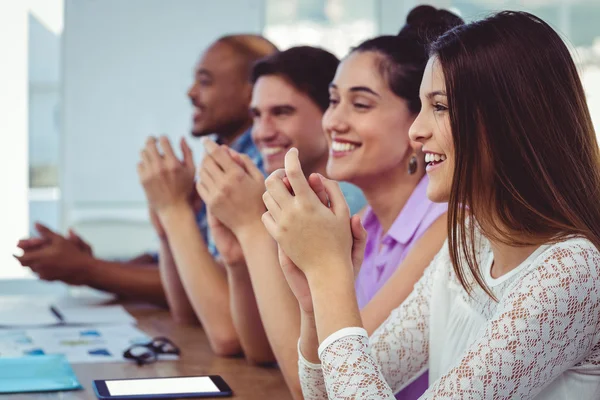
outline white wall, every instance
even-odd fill
[[[173,139],[189,134],[191,109],[185,92],[191,83],[194,65],[202,51],[216,38],[227,33],[246,32],[261,33],[264,10],[262,0],[101,0],[67,0],[65,4],[65,23],[63,35],[63,135],[61,188],[63,205],[62,212],[63,228],[74,225],[93,243],[97,254],[111,256],[126,256],[153,246],[153,234],[147,220],[144,195],[136,176],[136,165],[141,147],[149,134],[169,134]]]
[[[28,56],[27,51],[28,23],[27,4],[20,1],[0,1],[0,54],[2,55],[0,63],[0,130],[1,143],[0,150],[0,179],[2,183],[2,192],[0,198],[0,266],[3,276],[21,275],[24,271],[12,256],[18,239],[27,235],[28,219],[27,187],[28,183],[27,171],[28,163],[27,151],[28,125],[27,115],[28,105],[27,87],[28,83]]]
[[[34,187],[29,189],[29,232],[35,235],[34,223],[40,222],[54,229],[59,229],[60,191],[54,178],[59,162],[61,136],[60,135],[60,73],[62,18],[62,0],[29,0],[29,38],[28,42],[29,58],[29,168],[35,167],[36,174],[42,173],[50,178],[44,178],[43,186],[55,182],[54,187]],[[30,182],[30,186],[35,186],[41,182],[38,176]]]
[[[404,24],[408,13],[412,8],[420,4],[434,4],[436,0],[430,1],[408,0],[380,0],[379,34],[386,34],[393,35],[398,33],[400,29]]]
[[[30,84],[36,86],[53,87],[58,85],[60,78],[60,32],[55,32],[47,25],[47,21],[43,19],[43,16],[37,15],[31,10],[28,17],[29,27],[29,63],[28,68]]]

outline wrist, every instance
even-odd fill
[[[240,242],[245,242],[259,237],[262,235],[266,235],[270,237],[264,226],[260,217],[254,220],[254,221],[239,225],[232,230]]]
[[[240,223],[233,227],[232,230],[238,237],[249,236],[253,236],[260,232],[267,232],[262,221],[262,214],[253,218],[249,218],[243,222]]]
[[[234,264],[236,265],[225,264],[228,277],[229,280],[232,281],[243,282],[250,281],[250,276],[245,264],[246,263]]]
[[[316,367],[320,362],[318,355],[318,347],[319,343],[317,334],[317,330],[314,315],[311,313],[301,312],[301,332],[299,342],[298,344],[300,353],[304,359]]]
[[[341,260],[325,261],[319,262],[319,265],[315,265],[308,268],[300,268],[303,270],[309,284],[311,290],[327,290],[331,288],[331,282],[336,282],[336,286],[343,285],[354,287],[354,274],[352,261],[350,259],[346,260]]]
[[[165,229],[165,233],[164,237],[166,241],[167,235],[168,227],[177,221],[190,217],[195,218],[193,210],[191,206],[188,202],[178,202],[161,208],[156,211],[158,217],[161,223]]]
[[[246,263],[244,258],[243,255],[239,258],[231,258],[227,259],[225,258],[221,255],[220,259],[222,263],[229,270],[235,271],[244,270],[246,269]]]
[[[362,326],[362,321],[356,297],[354,277],[351,267],[350,261],[345,267],[348,270],[341,270],[342,266],[338,267],[338,272],[332,268],[324,269],[323,273],[319,275],[314,273],[307,276],[312,296],[316,326],[318,326],[318,342],[322,342],[333,333],[347,327],[358,327]]]
[[[311,327],[316,327],[315,317],[313,311],[307,311],[301,308],[300,307],[300,312],[301,322],[302,326]]]
[[[99,268],[98,264],[97,259],[90,255],[83,258],[81,262],[82,266],[81,270],[82,272],[83,279],[86,283],[93,284],[97,279]]]

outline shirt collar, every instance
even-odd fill
[[[371,232],[371,228],[377,227],[379,226],[379,222],[371,207],[367,206],[362,218],[362,223],[364,227],[367,232]]]
[[[249,128],[231,143],[229,147],[237,152],[242,153],[247,153],[247,148],[254,146],[251,136],[251,128]],[[215,139],[215,141],[218,145],[224,144],[218,135]]]
[[[427,198],[426,193],[428,182],[427,176],[424,176],[413,191],[406,203],[396,218],[388,232],[384,235],[391,237],[398,243],[407,244],[414,235],[432,204],[432,202]],[[379,221],[370,207],[366,211],[363,220],[363,225],[368,232],[372,232],[373,226],[379,225]]]

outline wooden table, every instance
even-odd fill
[[[221,375],[233,390],[235,399],[263,399],[286,400],[291,398],[279,369],[248,366],[243,358],[221,358],[213,355],[204,332],[200,327],[179,325],[175,324],[167,311],[145,305],[126,305],[127,310],[138,320],[138,327],[150,336],[165,336],[174,341],[182,351],[179,361],[161,361],[139,367],[134,363],[103,363],[71,364],[84,390],[37,394],[0,395],[1,400],[30,399],[96,399],[92,386],[93,379],[106,379],[144,377],[162,377],[192,375]]]

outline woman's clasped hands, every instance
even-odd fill
[[[278,242],[281,267],[304,312],[312,312],[312,308],[310,292],[321,284],[334,281],[353,281],[363,259],[366,240],[366,233],[357,214],[351,218],[348,206],[337,182],[328,179],[319,174],[312,174],[307,180],[302,170],[298,156],[298,150],[292,147],[285,156],[285,168],[274,172],[265,180],[266,189],[263,198],[267,210],[262,218],[268,233]]]

